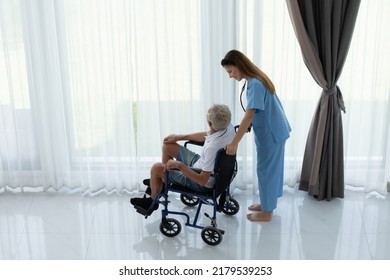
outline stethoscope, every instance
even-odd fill
[[[243,105],[242,98],[243,93],[245,89],[246,84],[246,80],[242,88],[240,95],[240,103],[242,108],[245,113],[246,111]]]
[[[246,111],[242,101],[242,96],[245,89],[246,83],[247,82],[246,80],[242,88],[240,95],[240,103],[242,108],[245,113]],[[252,127],[252,122],[248,128],[247,132],[250,132]]]

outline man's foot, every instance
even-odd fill
[[[146,210],[148,210],[151,206],[153,202],[153,199],[150,197],[145,197],[145,196],[142,198],[132,198],[131,197],[130,202],[132,205],[140,207]],[[153,208],[153,210],[157,210],[158,208],[158,202],[156,202]]]
[[[259,204],[254,204],[250,206],[249,205],[248,210],[253,211],[261,211],[261,205]]]
[[[268,222],[272,220],[272,212],[268,212],[260,211],[259,212],[247,214],[247,219],[250,221],[255,222],[259,221],[260,222]]]

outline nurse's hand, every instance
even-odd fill
[[[234,144],[227,144],[229,145],[225,145],[224,150],[225,148],[226,154],[230,155],[234,155],[236,154],[238,145]]]

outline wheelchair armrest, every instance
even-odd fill
[[[200,174],[202,171],[203,170],[199,168],[195,168],[191,167],[192,170]]]
[[[186,141],[184,144],[184,147],[187,147],[188,144],[196,145],[198,146],[202,146],[204,145],[204,141],[202,142],[195,141],[189,140],[190,141]]]
[[[198,168],[196,168],[190,167],[190,169],[200,174],[202,171],[202,169]],[[173,170],[180,170],[178,169],[174,168],[176,169],[170,169]],[[168,172],[171,170],[168,170],[164,172]]]
[[[191,167],[192,170],[200,174],[202,171],[203,170],[199,168],[195,168]],[[215,177],[215,175],[216,174],[212,173],[211,172],[210,177]]]

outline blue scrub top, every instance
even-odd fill
[[[255,78],[251,78],[247,80],[247,110],[254,109],[256,110],[255,114],[252,120],[253,128],[256,139],[256,145],[260,148],[268,147],[282,142],[288,139],[290,135],[291,127],[288,121],[281,103],[276,94],[272,94],[266,86],[262,82]]]

